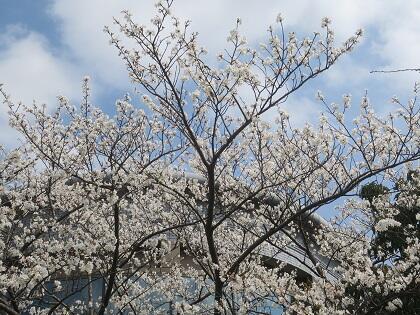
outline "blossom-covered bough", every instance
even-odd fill
[[[419,168],[419,110],[416,85],[414,98],[384,119],[375,114],[366,96],[361,103],[359,117],[349,124],[346,114],[351,103],[350,96],[344,96],[342,105],[330,104],[319,94],[326,107],[318,125],[294,128],[282,106],[289,96],[310,80],[330,68],[339,58],[354,47],[362,34],[359,30],[340,47],[335,46],[329,19],[322,20],[323,33],[299,41],[295,34],[284,32],[281,16],[269,29],[267,41],[257,49],[250,46],[239,32],[240,20],[228,36],[228,48],[213,61],[197,43],[197,34],[189,31],[190,23],[179,20],[170,13],[172,1],[157,3],[157,13],[150,28],[137,24],[128,12],[116,24],[127,39],[121,41],[111,27],[105,29],[126,65],[146,107],[137,108],[128,96],[116,102],[116,115],[112,117],[90,104],[88,79],[84,79],[82,104],[77,109],[64,97],[60,97],[57,110],[50,114],[44,106],[17,104],[2,90],[12,126],[22,134],[24,141],[19,148],[3,154],[0,166],[1,211],[0,216],[0,311],[9,314],[165,314],[274,314],[281,311],[300,314],[366,314],[396,311],[404,307],[399,294],[419,286],[419,237],[407,235],[407,247],[400,259],[382,256],[381,268],[371,255],[372,234],[400,225],[397,219],[398,209],[391,201],[392,191],[371,199],[376,204],[374,217],[369,202],[351,198],[331,223],[322,224],[315,214],[321,208],[343,197],[355,195],[367,180],[400,181],[409,170]],[[416,178],[401,193],[398,201],[408,207],[418,203],[418,194],[408,193],[419,188]],[[300,263],[313,280],[304,279],[280,257],[287,257]],[[272,123],[267,122],[266,113],[278,115]],[[371,309],[372,294],[380,295]]]

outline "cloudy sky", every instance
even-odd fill
[[[320,30],[320,20],[325,16],[331,17],[338,42],[342,41],[361,27],[366,31],[363,41],[351,55],[345,57],[331,70],[291,98],[285,106],[297,124],[312,120],[321,108],[315,99],[315,92],[320,89],[330,102],[339,101],[344,93],[351,93],[356,103],[367,88],[371,100],[379,111],[388,111],[392,106],[388,100],[394,95],[398,95],[403,99],[409,96],[415,80],[420,78],[420,74],[414,72],[389,75],[368,73],[374,69],[393,69],[420,66],[420,2],[415,0],[386,1],[378,0],[325,1],[301,0],[290,1],[286,0],[175,0],[175,15],[192,20],[192,26],[200,35],[200,41],[214,56],[223,49],[228,31],[233,27],[238,16],[243,20],[242,29],[251,43],[257,44],[264,39],[268,25],[274,21],[278,13],[282,14],[288,31],[295,31],[300,35],[308,35]],[[56,105],[56,95],[65,95],[77,103],[80,98],[80,88],[82,77],[87,74],[92,78],[93,102],[111,113],[115,99],[132,90],[122,63],[103,32],[104,25],[111,25],[113,16],[119,17],[122,9],[129,9],[137,21],[146,24],[153,15],[153,1],[147,0],[36,0],[0,0],[0,80],[15,101],[46,103],[51,109]],[[0,143],[7,144],[15,142],[15,136],[8,127],[5,107],[0,107]]]

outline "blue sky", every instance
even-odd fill
[[[53,17],[48,13],[46,9],[51,2],[47,0],[39,0],[35,1],[29,0],[11,1],[2,1],[2,9],[0,12],[0,17],[2,32],[4,32],[4,28],[10,25],[19,24],[25,25],[29,29],[42,33],[52,39],[57,39],[52,29],[49,29],[49,25],[53,22]]]
[[[241,17],[243,21],[242,30],[252,44],[263,42],[268,24],[273,23],[278,13],[282,14],[288,31],[295,31],[301,35],[309,35],[314,31],[320,31],[320,19],[325,16],[332,18],[338,44],[360,27],[365,30],[364,39],[352,54],[343,58],[334,68],[294,95],[285,106],[294,121],[298,124],[314,120],[322,108],[315,98],[316,91],[320,89],[330,102],[339,102],[343,93],[353,94],[354,103],[358,103],[367,88],[371,100],[381,113],[393,108],[388,99],[397,94],[403,99],[409,96],[415,80],[419,78],[419,73],[404,73],[396,75],[370,74],[371,69],[390,69],[420,66],[420,2],[415,0],[397,1],[367,0],[338,1],[286,0],[212,0],[175,0],[174,10],[179,17],[192,19],[192,28],[200,32],[200,41],[214,56],[223,49],[228,31],[233,27],[237,17]],[[128,8],[137,20],[146,24],[153,15],[153,1],[147,0],[71,0],[0,0],[0,83],[4,83],[13,100],[29,103],[35,100],[52,108],[56,105],[55,97],[60,94],[66,95],[77,104],[80,98],[80,88],[82,77],[87,74],[92,77],[93,102],[111,113],[115,99],[134,89],[129,82],[123,65],[102,30],[104,25],[112,25],[112,16],[119,16],[121,10]],[[16,136],[8,127],[5,107],[0,107],[0,143],[9,145],[15,143]]]

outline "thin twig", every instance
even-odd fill
[[[406,68],[404,69],[388,70],[374,70],[370,71],[371,75],[373,73],[393,73],[402,72],[413,71],[420,72],[420,68]]]

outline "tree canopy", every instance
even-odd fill
[[[190,23],[171,15],[172,0],[158,2],[150,27],[138,24],[128,11],[115,24],[118,29],[105,28],[111,42],[126,64],[130,78],[138,87],[141,104],[137,105],[128,95],[117,101],[113,118],[91,103],[89,79],[83,79],[82,102],[76,107],[64,96],[59,96],[56,110],[49,112],[45,106],[18,104],[1,88],[11,125],[22,135],[23,143],[11,151],[3,150],[0,165],[0,311],[9,314],[280,314],[373,314],[418,312],[418,303],[414,301],[419,289],[419,186],[418,174],[420,118],[416,84],[413,97],[406,104],[398,103],[398,110],[383,117],[374,112],[367,96],[361,99],[358,117],[348,117],[352,99],[346,94],[340,104],[330,104],[320,92],[318,98],[325,107],[318,124],[294,128],[282,106],[292,94],[327,70],[353,49],[362,35],[361,29],[341,45],[336,46],[329,18],[321,22],[322,32],[300,39],[292,32],[286,32],[280,15],[269,29],[265,42],[254,48],[240,32],[240,18],[227,38],[227,48],[213,60],[197,42],[198,34],[190,30]],[[339,200],[344,202],[329,222],[321,219],[316,212]],[[271,122],[266,119],[266,113],[277,116]],[[393,188],[368,183],[373,180]]]

